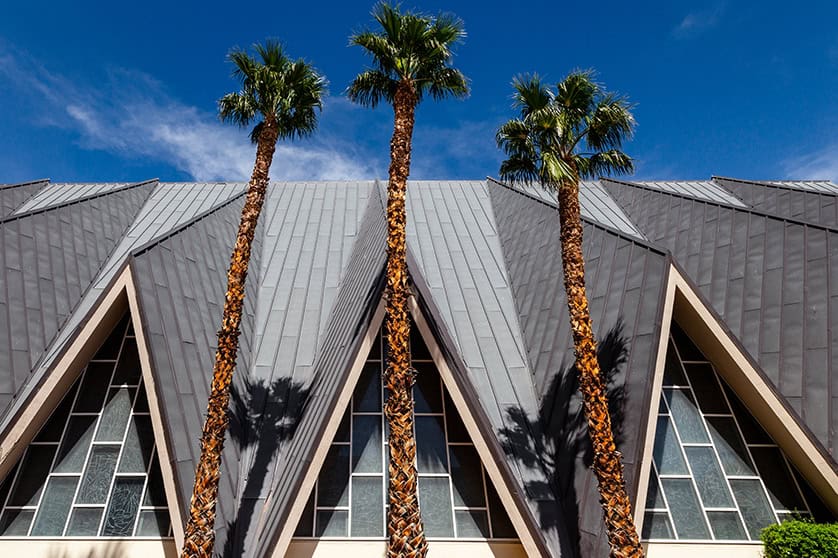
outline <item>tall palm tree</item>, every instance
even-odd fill
[[[620,150],[624,140],[631,137],[635,123],[630,106],[624,98],[602,90],[589,71],[574,71],[558,84],[555,91],[543,83],[537,75],[517,77],[513,82],[515,107],[520,109],[520,116],[503,124],[497,132],[496,141],[507,157],[500,166],[500,178],[513,183],[537,184],[558,194],[561,252],[566,295],[575,349],[576,365],[594,457],[592,466],[596,476],[608,534],[612,557],[643,556],[632,517],[631,505],[625,489],[621,456],[615,445],[604,383],[597,358],[596,347],[585,288],[584,263],[582,250],[583,230],[580,214],[579,180],[609,174],[625,174],[633,172],[633,160]]]
[[[257,145],[255,164],[249,184],[229,268],[226,296],[214,367],[206,420],[201,441],[201,449],[182,554],[184,558],[211,557],[214,544],[214,529],[222,450],[229,419],[228,408],[232,375],[235,367],[246,278],[254,234],[266,194],[270,168],[278,139],[294,139],[312,134],[317,126],[317,109],[321,109],[326,80],[306,61],[288,59],[278,42],[253,45],[260,60],[239,49],[233,50],[228,57],[234,66],[233,76],[241,82],[241,91],[224,95],[219,101],[219,115],[221,119],[245,127],[258,120],[250,134],[251,141]]]
[[[394,130],[391,138],[387,210],[388,234],[388,254],[386,270],[388,363],[385,379],[389,394],[384,410],[389,424],[390,473],[388,523],[388,557],[425,557],[427,549],[418,503],[412,388],[414,381],[409,352],[408,279],[406,260],[406,218],[405,203],[407,180],[410,170],[411,146],[416,106],[428,95],[435,99],[468,96],[467,80],[461,72],[449,65],[453,56],[452,47],[465,36],[462,21],[450,15],[429,16],[408,12],[403,13],[397,8],[381,2],[374,8],[372,14],[381,31],[366,31],[351,36],[350,44],[362,47],[372,59],[373,65],[355,78],[346,91],[350,100],[373,108],[383,101],[392,105],[394,112]]]

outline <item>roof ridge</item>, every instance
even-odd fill
[[[782,182],[796,182],[817,184],[826,182],[832,184],[831,180],[803,180],[775,181],[755,180],[718,176],[711,176],[711,181],[721,180],[725,180],[739,183],[755,185],[798,192],[830,195],[828,196],[838,197],[838,192],[834,192],[815,190],[808,190],[786,185]]]
[[[17,183],[6,184],[0,185],[0,190],[5,190],[20,187],[42,183],[49,183],[51,179],[49,178],[43,178],[45,179],[40,179],[29,181]]]
[[[625,240],[632,242],[665,256],[669,254],[669,250],[646,239],[639,238],[626,233],[615,228],[584,216],[581,216],[581,220],[586,223]],[[559,210],[557,206],[549,203],[542,199],[520,190],[491,177],[487,176],[487,180],[495,183],[509,190],[555,210]]]
[[[246,190],[205,211],[195,216],[178,226],[161,235],[150,240],[144,244],[130,251],[128,255],[134,257],[141,255],[157,245],[180,233],[195,224],[243,197],[247,194]]]
[[[676,192],[665,191],[647,187],[642,184],[608,178],[605,178],[601,180],[661,194],[680,198],[695,202],[708,204],[727,209],[753,214],[762,217],[793,224],[811,227],[833,232],[838,232],[838,227],[832,227],[808,221],[798,219],[783,217],[750,207],[741,207],[712,200],[701,199]]]
[[[20,219],[45,212],[63,208],[72,205],[77,204],[118,193],[131,189],[136,188],[153,183],[160,183],[156,177],[145,181],[127,184],[124,186],[111,190],[92,194],[45,207],[10,215],[0,220],[0,224]]]

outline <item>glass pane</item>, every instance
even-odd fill
[[[774,442],[757,422],[731,389],[725,385],[725,390],[737,421],[747,443],[752,444],[773,444]]]
[[[707,514],[715,538],[721,540],[748,540],[744,528],[737,512],[708,511]]]
[[[380,537],[384,535],[383,477],[352,477],[352,510],[351,537]]]
[[[710,534],[703,517],[699,503],[690,479],[669,479],[663,478],[661,482],[667,499],[677,535],[679,539],[710,539]]]
[[[325,507],[348,506],[349,460],[349,445],[332,445],[328,452],[318,478],[317,505]]]
[[[314,516],[314,494],[312,493],[307,502],[294,534],[295,537],[309,537],[313,536]]]
[[[671,330],[671,334],[678,348],[681,358],[686,361],[702,361],[707,359],[704,356],[685,333],[678,325],[673,323]]]
[[[145,386],[141,385],[134,406],[134,413],[149,413],[149,407],[147,395]]]
[[[121,342],[125,333],[125,327],[128,321],[127,313],[120,321],[108,338],[104,343],[95,356],[94,359],[116,359],[118,354]]]
[[[56,449],[55,445],[30,445],[22,463],[15,487],[9,499],[8,505],[14,506],[37,505],[41,490],[46,481]]]
[[[454,532],[449,481],[447,477],[419,477],[419,493],[420,507],[427,537],[454,537]]]
[[[105,396],[107,392],[108,386],[114,366],[112,363],[99,363],[91,362],[87,366],[79,393],[74,408],[74,412],[79,413],[97,413],[101,411]]]
[[[107,499],[119,452],[119,446],[105,445],[98,445],[93,448],[85,473],[79,493],[77,503],[84,504],[105,504]]]
[[[114,484],[113,494],[110,500],[102,532],[102,536],[131,536],[140,502],[144,481],[143,477],[118,477]]]
[[[410,330],[410,344],[411,358],[414,360],[431,360],[431,355],[422,338],[420,333],[416,327],[415,324],[411,323]]]
[[[381,332],[375,336],[370,352],[368,356],[368,360],[382,360],[382,355],[381,351],[382,347],[382,339]]]
[[[751,464],[751,460],[733,419],[726,417],[707,417],[707,421],[714,444],[719,454],[726,475],[753,475],[755,470]]]
[[[733,507],[733,501],[712,447],[684,447],[702,501],[705,507]]]
[[[381,423],[382,419],[378,416],[353,416],[352,464],[352,472],[381,473],[383,457]]]
[[[668,344],[663,381],[663,386],[687,386],[687,381],[682,369],[681,364],[675,351],[673,344],[671,342]]]
[[[673,419],[678,429],[678,433],[683,443],[704,443],[709,442],[702,420],[695,403],[687,390],[669,389],[664,389],[664,395],[668,404]]]
[[[364,367],[353,395],[353,407],[355,412],[371,412],[378,413],[382,412],[381,393],[381,365],[378,363],[367,363]]]
[[[97,417],[92,415],[75,415],[70,417],[55,469],[55,472],[66,473],[78,473],[82,471],[96,424]]]
[[[731,479],[730,484],[746,525],[747,529],[752,540],[759,540],[761,529],[776,522],[768,501],[764,493],[760,482],[756,479]]]
[[[776,447],[752,447],[751,451],[761,476],[768,490],[774,508],[778,510],[806,510],[805,506],[789,469],[783,457],[780,449]]]
[[[455,512],[455,518],[457,526],[457,538],[480,538],[484,539],[489,538],[488,518],[486,512],[482,510],[459,510]]]
[[[642,533],[642,539],[646,540],[653,539],[674,539],[675,535],[670,522],[668,516],[665,512],[645,512]]]
[[[729,414],[730,412],[721,389],[717,380],[715,372],[709,363],[688,363],[683,365],[687,373],[700,409],[703,413],[712,414]]]
[[[25,510],[7,509],[0,518],[0,535],[5,536],[27,536],[34,515],[34,511],[30,510]]]
[[[453,491],[454,505],[465,507],[485,507],[485,503],[482,468],[482,464],[474,446],[458,446],[449,446],[451,462],[451,476],[454,490]]]
[[[155,457],[152,464],[148,478],[146,493],[143,502],[143,506],[154,506],[165,507],[167,504],[161,470],[159,464],[158,458]]]
[[[128,431],[119,467],[119,472],[124,473],[145,473],[148,469],[148,467],[154,447],[154,438],[150,416],[140,415],[142,416],[133,416],[130,422]]]
[[[492,483],[487,477],[487,484],[486,489],[488,501],[492,532],[492,537],[496,539],[517,539],[517,534],[508,517],[508,516]]]
[[[53,442],[58,443],[60,440],[65,427],[70,410],[72,406],[78,382],[76,382],[52,414],[47,422],[34,439],[37,442]]]
[[[134,395],[136,392],[136,388],[117,388],[109,391],[107,400],[96,436],[96,441],[107,441],[122,442],[125,432],[125,428],[128,421]]]
[[[334,442],[343,442],[350,443],[350,423],[351,417],[348,408],[342,419],[335,436]]]
[[[660,474],[687,474],[687,468],[682,456],[679,444],[670,420],[668,417],[658,417],[653,453],[654,461]]]
[[[444,395],[445,403],[446,422],[448,431],[448,439],[449,443],[471,443],[471,439],[466,429],[458,412],[449,396],[446,392]]]
[[[658,483],[658,478],[654,470],[651,470],[649,484],[646,497],[646,503],[645,507],[648,509],[666,509],[666,505]]]
[[[347,537],[348,525],[348,511],[340,510],[317,510],[315,537]]]
[[[136,342],[132,337],[125,340],[119,360],[111,383],[114,385],[137,385],[140,380],[141,373],[139,357]]]
[[[31,536],[61,536],[72,504],[79,478],[75,477],[51,477],[48,483],[31,531]]]
[[[418,473],[448,473],[444,425],[444,420],[442,416],[417,416],[415,419],[417,462]]]
[[[415,402],[415,413],[442,413],[443,409],[442,392],[440,378],[433,364],[417,364],[415,367],[418,373],[413,391]]]
[[[0,510],[6,501],[6,498],[11,488],[12,483],[18,467],[16,464],[12,468],[0,484]]]
[[[75,508],[72,512],[67,532],[67,536],[97,536],[100,522],[104,508]]]
[[[141,511],[137,529],[136,536],[163,537],[167,536],[170,523],[168,511],[164,510],[154,510],[152,511]]]

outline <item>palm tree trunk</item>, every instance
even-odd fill
[[[414,379],[409,354],[408,277],[406,261],[406,189],[410,166],[411,146],[415,112],[416,98],[411,82],[402,82],[396,92],[394,102],[394,130],[391,141],[387,211],[388,233],[388,255],[386,271],[387,290],[386,325],[388,344],[388,362],[385,379],[389,394],[384,410],[390,428],[389,443],[390,460],[389,465],[388,558],[424,558],[428,550],[419,509],[416,467],[416,448],[414,434],[414,405],[412,390]]]
[[[201,441],[201,454],[197,468],[189,519],[186,527],[182,558],[209,558],[212,554],[215,537],[214,530],[222,451],[229,420],[228,409],[231,382],[237,355],[241,316],[245,291],[245,283],[256,226],[264,201],[278,133],[275,123],[266,120],[258,140],[256,159],[245,202],[227,275],[228,281],[221,328],[218,333],[218,342],[206,419]]]
[[[564,279],[574,344],[580,391],[583,397],[586,418],[594,455],[592,466],[597,479],[601,505],[603,509],[612,558],[642,557],[643,553],[632,517],[630,501],[626,492],[621,454],[617,449],[614,441],[605,387],[600,371],[585,286],[584,260],[582,250],[583,231],[580,214],[579,185],[577,180],[562,183],[558,189],[560,224],[560,236]]]

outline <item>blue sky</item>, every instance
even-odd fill
[[[700,179],[715,175],[749,178],[838,178],[838,2],[719,1],[701,2],[573,2],[551,1],[508,2],[448,1],[403,2],[402,6],[432,13],[449,10],[463,19],[469,37],[457,50],[455,63],[471,79],[472,93],[467,101],[425,102],[418,110],[412,177],[477,179],[496,174],[500,158],[492,138],[496,127],[511,115],[509,82],[515,74],[535,71],[556,82],[573,68],[595,68],[607,88],[626,94],[636,105],[637,133],[626,149],[636,160],[639,179]],[[370,24],[371,1],[269,3],[58,1],[31,0],[4,7],[0,31],[0,183],[50,177],[54,181],[222,180],[247,179],[254,159],[245,131],[219,123],[215,115],[216,98],[235,88],[225,56],[232,46],[246,47],[269,36],[282,40],[291,56],[308,58],[330,79],[330,93],[315,138],[279,146],[272,171],[274,179],[336,179],[385,177],[393,113],[385,106],[374,111],[350,105],[341,93],[366,62],[360,49],[347,47],[347,35]]]

